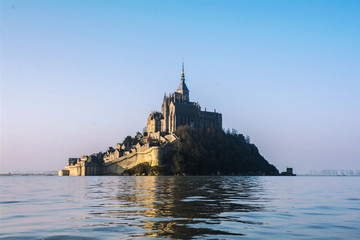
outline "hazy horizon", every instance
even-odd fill
[[[1,160],[0,171],[41,171],[63,169],[70,157],[79,157],[105,150],[146,127],[148,114],[153,110],[160,110],[164,93],[173,93],[180,83],[181,59],[185,58],[185,75],[191,101],[199,102],[201,108],[222,113],[224,129],[233,128],[250,137],[265,159],[282,171],[293,166],[295,174],[326,169],[360,169],[360,1],[354,1],[39,1],[14,1],[4,0],[0,2],[1,43]]]

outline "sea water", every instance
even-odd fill
[[[5,239],[161,239],[173,239],[360,239],[360,177],[259,177],[217,176],[191,177],[151,176],[125,177],[107,176],[71,177],[43,176],[1,176],[0,181],[0,238]]]

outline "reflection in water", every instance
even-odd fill
[[[242,235],[238,227],[232,227],[231,223],[235,222],[253,225],[261,225],[261,222],[257,222],[242,220],[240,213],[265,211],[260,198],[262,190],[260,178],[254,177],[172,177],[154,176],[152,177],[118,177],[102,179],[110,182],[99,181],[89,184],[84,197],[89,199],[91,203],[87,216],[80,216],[84,218],[102,218],[104,221],[97,221],[92,224],[92,228],[108,226],[131,227],[143,228],[143,231],[136,231],[132,236],[155,237],[163,237],[189,239],[197,236],[216,235]],[[229,222],[228,230],[224,229],[225,221]],[[223,225],[217,228],[219,224]]]
[[[243,235],[248,239],[359,239],[360,209],[360,177],[219,177],[121,177],[103,176],[81,177],[44,177],[9,176],[0,178],[0,239],[120,239],[153,238],[202,239],[238,239]]]

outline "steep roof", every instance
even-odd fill
[[[198,112],[198,108],[193,104],[181,103],[174,103],[176,113],[195,114],[194,113]]]
[[[181,82],[177,90],[175,91],[178,92],[182,92],[180,91],[185,92],[189,92],[189,91],[185,83],[185,80],[181,80]]]

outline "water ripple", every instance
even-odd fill
[[[160,238],[183,239],[237,239],[242,236],[251,239],[356,239],[360,236],[359,226],[360,222],[360,178],[325,178],[297,177],[293,178],[275,177],[83,177],[76,178],[66,177],[17,177],[0,178],[1,208],[1,229],[0,238],[5,239],[115,239]]]

